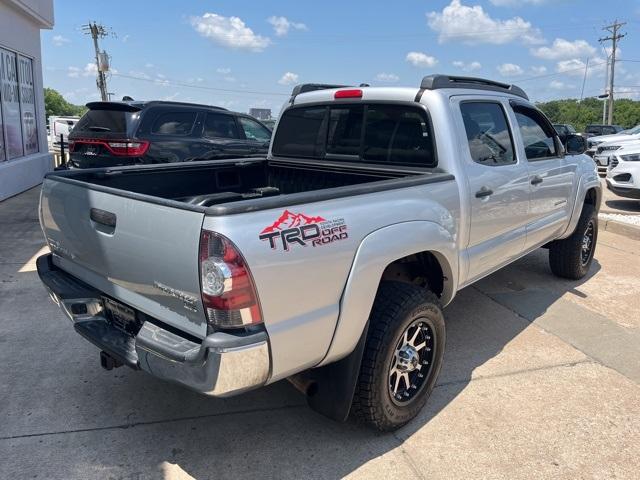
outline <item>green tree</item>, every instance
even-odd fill
[[[45,113],[47,118],[52,115],[57,116],[80,116],[88,109],[84,106],[72,104],[66,100],[64,98],[59,92],[51,88],[45,88],[44,91]]]
[[[602,100],[594,98],[587,98],[580,101],[577,99],[571,99],[555,100],[547,102],[541,102],[536,104],[549,118],[554,123],[570,124],[575,127],[577,131],[584,131],[587,124],[598,124],[602,123],[602,113],[603,105]],[[614,101],[614,116],[613,123],[628,128],[640,124],[640,102],[628,99],[620,99]]]

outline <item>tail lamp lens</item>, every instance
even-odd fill
[[[262,323],[262,316],[254,283],[245,260],[232,242],[222,235],[204,230],[201,233],[199,258],[200,262],[201,290],[202,298],[209,324],[214,327],[221,328],[239,328]]]

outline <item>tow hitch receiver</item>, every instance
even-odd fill
[[[121,367],[123,364],[111,356],[107,353],[101,350],[100,355],[100,364],[105,370],[109,371],[115,368]]]

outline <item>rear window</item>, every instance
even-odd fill
[[[426,113],[421,108],[401,105],[369,104],[339,105],[313,106],[293,108],[284,112],[274,137],[272,151],[277,156],[353,161],[365,161],[369,163],[387,163],[428,167],[434,167],[437,163],[435,156],[432,133]]]
[[[92,132],[127,133],[128,127],[132,121],[132,116],[138,113],[132,112],[109,110],[89,110],[83,115],[74,128],[74,133],[80,132],[87,133]]]

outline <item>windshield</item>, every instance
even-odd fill
[[[640,134],[640,125],[638,125],[634,127],[623,131],[619,133],[621,133],[631,135],[636,134]]]
[[[304,106],[291,108],[284,112],[276,130],[271,153],[276,156],[320,159],[342,161],[362,161],[372,163],[388,163],[428,167],[437,166],[431,129],[425,110],[412,106],[373,104],[359,104],[341,104]]]

